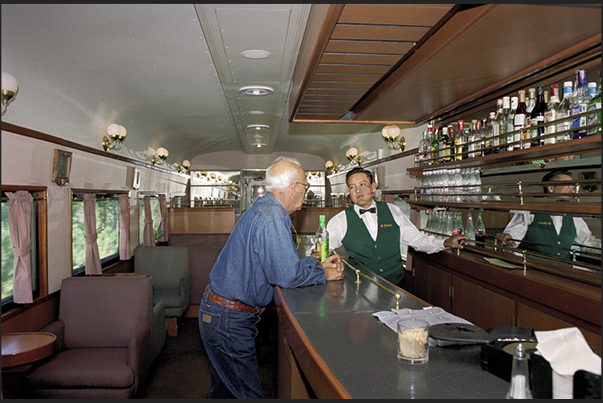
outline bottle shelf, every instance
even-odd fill
[[[533,161],[531,160],[573,155],[580,155],[593,152],[600,152],[601,148],[601,134],[571,140],[570,141],[517,150],[509,152],[493,154],[457,161],[453,161],[431,165],[413,167],[407,168],[407,172],[420,179],[425,171],[443,168],[459,168],[480,167],[484,166],[493,167],[513,165],[520,162]]]

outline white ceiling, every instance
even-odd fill
[[[380,132],[383,125],[347,123],[288,123],[288,98],[293,73],[310,8],[308,4],[106,4],[62,5],[20,4],[2,4],[2,71],[11,73],[19,81],[19,91],[2,119],[8,122],[99,149],[107,126],[114,122],[126,127],[128,134],[123,149],[112,152],[147,162],[158,146],[169,149],[168,163],[175,164],[187,159],[198,165],[203,165],[203,154],[224,151],[243,152],[248,156],[301,152],[342,163],[351,141],[359,135]],[[251,85],[271,86],[275,91],[272,96],[254,97],[240,95],[239,88]],[[272,55],[265,59],[247,59],[240,54],[249,49],[267,50]],[[246,128],[250,124],[269,124],[270,129],[257,132]],[[260,148],[250,145],[259,141],[267,145]],[[260,116],[249,111],[264,111]]]

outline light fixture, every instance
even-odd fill
[[[358,154],[358,150],[354,147],[352,147],[346,151],[346,156],[350,162],[351,163],[357,163],[359,166],[361,162],[361,158]]]
[[[271,53],[268,51],[256,49],[252,49],[250,50],[246,50],[242,52],[241,53],[241,57],[242,56],[249,59],[262,59],[267,58],[271,56]]]
[[[8,103],[13,99],[18,90],[18,85],[17,81],[14,76],[8,73],[2,72],[1,79],[1,94],[2,110],[1,115],[3,115],[6,111]]]
[[[392,150],[399,150],[403,151],[406,145],[404,136],[400,136],[400,128],[396,125],[392,125],[383,127],[382,132],[382,136],[384,140],[387,144],[388,148]]]
[[[327,174],[337,173],[337,167],[335,166],[334,165],[333,161],[329,160],[325,162],[325,167],[327,171]]]
[[[246,87],[241,87],[239,90],[240,94],[244,95],[261,96],[270,95],[274,93],[274,89],[270,87],[264,86],[244,86]]]
[[[265,124],[250,124],[245,127],[248,129],[253,130],[257,130],[257,131],[261,130],[265,130],[270,128],[270,126]]]
[[[156,151],[157,155],[152,155],[151,157],[151,161],[153,166],[158,165],[163,165],[169,154],[168,150],[162,147],[159,147]]]
[[[115,123],[111,123],[107,128],[107,136],[103,136],[102,144],[105,151],[109,149],[115,150],[119,150],[122,146],[125,139],[127,135],[127,131],[124,126],[119,125]]]
[[[259,142],[253,143],[251,143],[251,146],[256,146],[254,147],[260,148],[267,145],[266,143],[262,143],[258,141]]]
[[[177,169],[179,173],[187,171],[190,167],[191,164],[189,160],[183,160],[181,164],[177,166]]]

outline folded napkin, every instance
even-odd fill
[[[535,335],[538,341],[536,348],[541,354],[550,364],[555,371],[562,375],[569,376],[573,376],[577,370],[585,370],[601,376],[601,358],[592,351],[579,329],[575,327],[549,331],[536,331]]]
[[[445,323],[460,323],[472,325],[472,323],[464,319],[447,312],[443,309],[439,307],[430,307],[432,306],[419,309],[412,309],[406,308],[397,310],[393,309],[390,311],[383,311],[377,312],[372,315],[378,318],[383,323],[396,332],[397,332],[397,321],[404,319],[415,319],[422,320],[428,323],[430,326],[433,325]],[[436,340],[430,337],[429,342],[429,346],[442,346],[447,345],[464,344],[459,342]]]
[[[538,341],[536,348],[541,355],[549,362],[553,371],[552,382],[553,399],[567,398],[571,399],[573,396],[573,376],[576,371],[580,370],[584,370],[601,376],[601,358],[592,351],[579,329],[575,327],[549,331],[536,331],[535,335]]]

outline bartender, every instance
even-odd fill
[[[571,259],[570,250],[573,244],[589,246],[597,248],[596,253],[600,253],[601,241],[593,235],[585,221],[581,218],[568,214],[552,215],[545,212],[533,213],[526,211],[516,211],[503,233],[497,234],[497,238],[503,245],[535,252],[559,258]],[[543,185],[544,193],[557,193],[560,201],[569,201],[575,193],[575,188],[574,184]],[[563,170],[555,170],[548,173],[542,178],[542,182],[551,182],[572,181],[571,172]],[[550,248],[546,245],[560,247],[565,249]]]
[[[409,290],[404,278],[403,260],[400,249],[400,243],[404,243],[419,251],[430,254],[438,252],[448,248],[462,248],[470,238],[464,235],[456,235],[445,239],[420,232],[399,207],[394,204],[374,201],[374,196],[377,186],[375,185],[372,172],[357,166],[346,174],[346,182],[353,204],[333,217],[327,224],[327,229],[329,233],[329,247],[335,249],[343,245],[350,258],[359,261],[372,271],[404,290]]]

